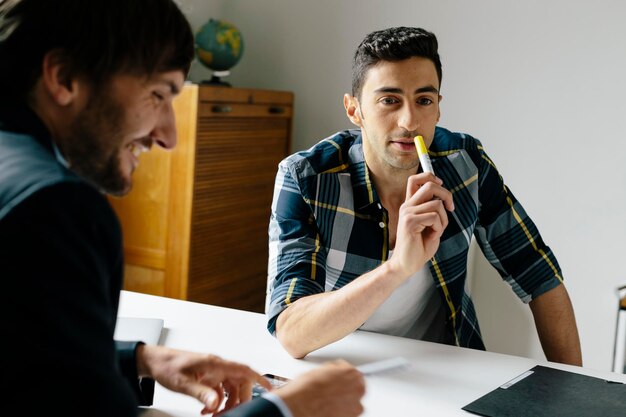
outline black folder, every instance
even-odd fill
[[[602,417],[626,417],[626,384],[583,375],[544,366],[536,366],[462,408],[472,413],[488,417],[536,417],[551,416]]]

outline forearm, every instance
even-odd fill
[[[582,366],[582,357],[578,332],[573,309],[569,296],[563,284],[530,301],[530,305],[538,333],[546,358],[550,361],[573,365]]]
[[[276,336],[289,354],[296,358],[301,358],[313,351],[338,340],[358,329],[406,278],[394,271],[388,262],[375,269],[361,276],[338,290],[304,297],[297,300],[279,315],[276,325]]]

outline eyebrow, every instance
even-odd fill
[[[402,89],[394,87],[382,87],[373,91],[376,93],[394,93],[398,94],[403,93]],[[438,89],[431,85],[427,86],[421,87],[414,91],[414,94],[428,93],[432,93],[439,94]]]

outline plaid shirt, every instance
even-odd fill
[[[365,273],[379,266],[388,259],[388,214],[380,202],[365,164],[360,130],[346,130],[327,138],[307,150],[291,155],[280,163],[276,178],[269,230],[268,290],[266,304],[269,331],[274,335],[277,315],[300,297],[338,289]],[[473,235],[488,260],[509,284],[520,299],[525,303],[562,283],[561,270],[552,252],[544,243],[536,227],[512,194],[478,140],[466,134],[455,133],[437,126],[434,140],[429,150],[434,171],[453,195],[455,210],[448,213],[449,223],[442,236],[438,250],[428,265],[447,312],[446,324],[458,346],[485,349],[474,308],[466,283],[468,252]]]

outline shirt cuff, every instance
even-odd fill
[[[283,400],[279,396],[272,392],[265,392],[260,396],[272,402],[280,411],[284,417],[293,417],[291,412]]]

